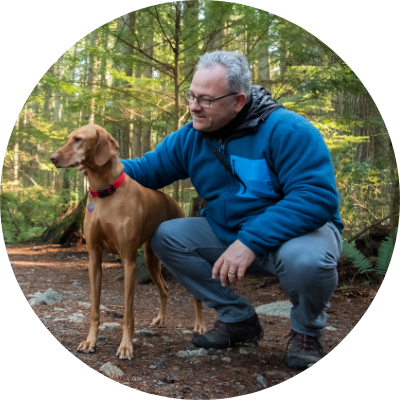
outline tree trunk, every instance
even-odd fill
[[[92,125],[95,121],[95,100],[96,86],[98,79],[97,75],[98,63],[98,59],[97,55],[93,54],[92,48],[89,55],[89,60],[88,83],[89,89],[92,93],[92,97],[90,103],[89,116],[88,123]],[[90,38],[90,48],[96,47],[98,43],[98,33],[96,30],[91,33]]]
[[[54,122],[57,123],[61,122],[62,112],[61,92],[60,91],[57,86],[55,92],[55,96],[54,117]],[[62,74],[62,70],[63,56],[59,58],[59,59],[56,66],[56,71],[55,75],[56,75],[59,81],[61,81]]]

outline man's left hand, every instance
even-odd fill
[[[219,258],[214,265],[212,272],[212,276],[214,279],[220,276],[222,286],[226,286],[228,282],[228,278],[231,284],[235,284],[239,280],[243,279],[247,268],[252,264],[256,257],[255,253],[237,239]]]

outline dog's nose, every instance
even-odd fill
[[[51,155],[50,158],[50,159],[53,163],[53,164],[57,165],[55,164],[59,161],[59,157],[57,153],[55,153]]]

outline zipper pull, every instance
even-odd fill
[[[235,159],[233,159],[232,162],[232,172],[234,176],[235,174]]]

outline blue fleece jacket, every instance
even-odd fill
[[[206,200],[207,206],[205,216],[218,237],[229,244],[238,239],[253,251],[259,258],[266,255],[288,240],[319,228],[331,220],[342,232],[343,226],[339,214],[339,196],[336,188],[334,172],[329,151],[320,132],[303,117],[293,112],[281,108],[274,111],[265,122],[261,121],[256,128],[237,133],[227,139],[222,146],[216,139],[215,144],[246,186],[246,189],[226,170],[215,156],[204,138],[194,129],[191,122],[167,137],[157,146],[155,151],[146,153],[144,157],[131,160],[122,160],[127,174],[143,186],[154,189],[159,189],[179,179],[190,178],[198,194]]]

